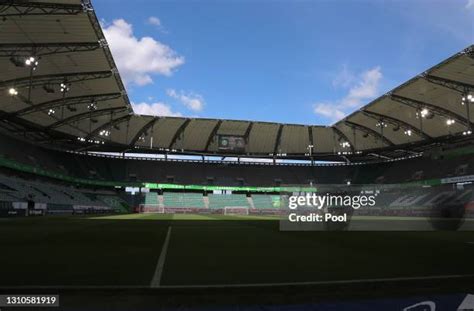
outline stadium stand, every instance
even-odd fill
[[[125,203],[115,195],[111,195],[109,191],[95,193],[91,193],[91,190],[80,190],[70,185],[66,186],[51,182],[44,179],[36,179],[31,176],[12,176],[9,170],[10,175],[0,174],[0,202],[5,206],[11,206],[10,203],[33,202],[35,210],[43,206],[48,213],[83,213],[126,212],[127,208]]]
[[[254,207],[258,209],[273,209],[278,208],[280,207],[278,203],[280,201],[280,197],[276,195],[270,195],[254,194],[253,196],[252,194],[252,199]]]
[[[250,208],[249,202],[248,201],[246,195],[240,194],[210,194],[208,195],[209,201],[209,207],[212,209],[223,209],[226,207],[246,207]]]
[[[170,208],[206,208],[203,198],[202,193],[186,193],[168,192],[163,193],[164,205]]]

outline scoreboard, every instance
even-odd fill
[[[218,147],[219,151],[236,152],[244,152],[245,150],[246,145],[246,141],[244,137],[242,136],[220,135],[218,137]]]

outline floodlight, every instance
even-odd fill
[[[14,96],[18,95],[18,91],[14,88],[13,87],[8,90],[9,95]]]

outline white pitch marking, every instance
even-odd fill
[[[163,245],[157,264],[154,275],[151,282],[150,287],[154,288],[156,287],[160,287],[162,274],[163,272],[167,252],[171,233],[171,225],[168,229],[164,244]]]
[[[341,280],[327,281],[314,281],[292,282],[270,283],[247,283],[225,284],[187,285],[162,285],[158,288],[187,288],[191,289],[196,288],[230,288],[253,287],[273,287],[282,286],[321,285],[344,284],[372,283],[389,282],[413,281],[432,280],[455,279],[469,278],[473,278],[474,274],[468,274],[464,275],[439,275],[429,276],[407,277],[386,278]],[[15,289],[28,289],[32,288],[49,289],[65,288],[68,289],[101,289],[105,288],[120,289],[138,288],[143,290],[143,286],[120,286],[115,285],[107,286],[82,286],[60,285],[51,286],[35,285],[30,285],[26,286],[22,286],[4,287],[0,286],[0,290]]]
[[[161,286],[161,288],[229,288],[252,287],[268,287],[291,286],[326,285],[343,284],[373,283],[391,282],[414,281],[432,280],[453,279],[470,278],[474,277],[474,274],[469,274],[465,275],[443,275],[427,276],[405,277],[385,278],[363,279],[342,280],[326,281],[312,281],[271,283],[251,283],[221,284],[199,285],[169,285]]]

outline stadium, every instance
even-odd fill
[[[325,310],[334,301],[340,310],[397,310],[423,299],[461,302],[474,288],[473,244],[474,182],[474,46],[467,46],[331,125],[295,124],[242,120],[135,114],[94,8],[89,1],[71,0],[0,1],[0,147],[0,295],[59,294],[62,307],[71,306],[71,310],[134,309],[163,305],[168,307],[232,309],[237,306],[254,310],[277,305],[295,309]],[[280,221],[285,214],[284,194],[297,193],[379,193],[376,208],[355,210],[351,225],[337,230],[286,230]],[[363,309],[336,303],[375,300],[375,307]]]

